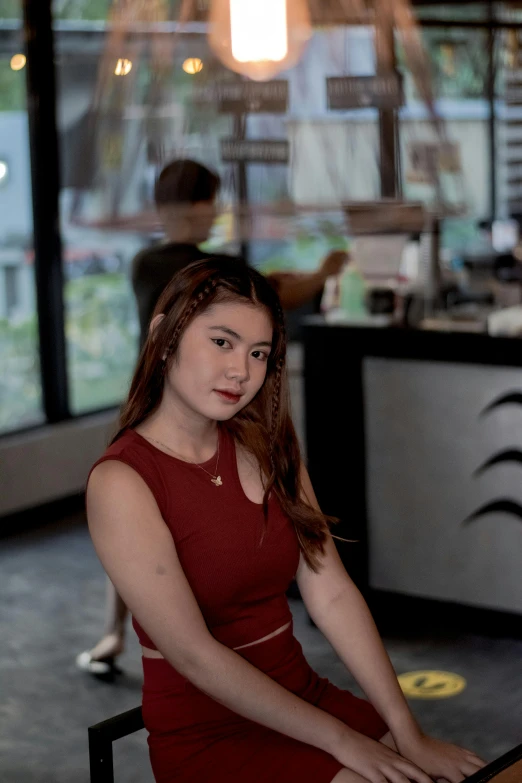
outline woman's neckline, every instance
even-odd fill
[[[218,447],[212,456],[207,460],[203,462],[192,462],[179,458],[157,446],[134,429],[130,428],[129,431],[141,441],[155,451],[176,462],[185,465],[199,467],[208,465],[216,460],[219,448],[223,448],[223,439],[221,433],[221,429],[218,425]]]
[[[147,446],[155,452],[177,463],[188,466],[196,467],[207,466],[215,460],[217,456],[217,449],[213,456],[205,462],[201,463],[193,463],[180,459],[157,447],[144,436],[137,432],[135,429],[130,428],[126,431],[131,433]],[[233,479],[237,488],[246,502],[257,509],[262,509],[263,503],[257,503],[249,498],[246,494],[240,481],[238,462],[238,455],[235,440],[233,440],[233,463],[232,467]],[[218,433],[220,448],[222,452],[224,449],[226,433],[224,429],[218,426]],[[270,493],[268,501],[271,506],[273,499],[273,493]]]

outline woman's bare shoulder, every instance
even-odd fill
[[[87,508],[94,506],[98,508],[106,508],[116,504],[121,508],[132,508],[137,501],[150,504],[153,509],[156,503],[149,487],[138,471],[128,463],[117,458],[106,459],[95,466],[90,475],[86,490]]]

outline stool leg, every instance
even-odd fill
[[[102,738],[99,732],[89,730],[89,749],[90,771],[90,783],[114,783],[113,756],[112,745],[112,741]]]

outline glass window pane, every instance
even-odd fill
[[[461,4],[457,2],[449,3],[422,3],[415,7],[415,12],[416,16],[419,20],[454,21],[461,21],[465,22],[474,21],[482,21],[488,19],[489,5],[487,1],[481,2],[465,2]]]
[[[110,7],[108,0],[74,1],[56,0],[53,4],[56,51],[58,102],[58,120],[62,174],[60,205],[65,287],[64,293],[70,405],[73,413],[77,414],[118,405],[125,396],[137,353],[138,337],[134,302],[128,272],[131,259],[141,246],[140,238],[131,233],[99,230],[93,226],[103,213],[110,210],[102,195],[90,196],[98,174],[92,140],[96,132],[96,114],[94,110],[99,67],[107,41],[104,22]]]
[[[249,138],[272,136],[290,140],[291,156],[289,166],[250,166],[248,171],[249,197],[252,201],[273,206],[272,222],[265,221],[259,228],[251,250],[251,260],[265,272],[285,270],[315,271],[330,249],[347,248],[347,227],[341,206],[342,202],[372,200],[379,197],[380,189],[379,160],[380,156],[378,111],[374,108],[329,110],[327,96],[327,79],[333,77],[374,75],[376,71],[376,57],[373,29],[360,25],[316,28],[301,60],[283,76],[289,80],[290,100],[288,114],[282,117],[250,117],[248,123]],[[277,201],[288,201],[299,206],[301,215],[285,222],[279,220]],[[260,239],[264,235],[272,239]]]
[[[497,198],[497,216],[503,219],[513,217],[521,222],[522,216],[522,81],[521,76],[522,54],[522,30],[512,29],[497,30],[495,38],[496,92],[495,109],[496,107],[495,140]]]
[[[232,242],[230,205],[234,188],[228,165],[221,164],[219,139],[232,134],[232,117],[220,115],[207,103],[193,100],[194,88],[213,81],[225,69],[210,56],[206,36],[202,33],[174,38],[170,21],[153,16],[161,11],[159,4],[121,4],[81,2],[66,3],[55,0],[54,27],[57,41],[58,107],[62,170],[61,214],[65,275],[66,331],[72,412],[80,413],[119,404],[126,394],[136,358],[139,339],[136,306],[130,282],[133,257],[140,250],[163,239],[163,232],[153,208],[153,184],[163,164],[176,157],[191,157],[219,171],[223,178],[221,205],[225,212],[217,222],[209,247]],[[119,8],[123,15],[119,25],[109,27],[102,20]],[[187,58],[199,58],[203,64],[202,70],[187,68]]]
[[[74,21],[85,20],[101,20],[105,21],[108,17],[111,4],[111,0],[53,0],[53,13],[56,20],[70,20]]]
[[[2,0],[0,4],[0,358],[0,432],[16,430],[41,422],[43,418],[39,361],[35,289],[28,123],[26,108],[25,59],[21,26],[21,2],[17,0]]]
[[[457,211],[457,216],[445,219],[442,225],[442,244],[451,253],[471,252],[483,249],[484,242],[479,223],[490,217],[491,203],[489,135],[490,110],[487,95],[488,64],[487,31],[481,28],[432,27],[421,30],[431,70],[433,90],[438,114],[443,120],[449,146],[441,156],[441,138],[436,133],[425,106],[420,100],[411,69],[399,47],[399,58],[405,81],[406,104],[400,113],[400,141],[403,190],[406,198],[432,203],[437,200],[437,192],[428,168],[429,151],[437,148],[439,180],[444,203]]]

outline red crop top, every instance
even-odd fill
[[[247,499],[239,480],[234,439],[225,428],[221,426],[219,471],[224,485],[216,488],[208,474],[195,465],[182,461],[159,450],[133,430],[127,430],[116,443],[112,444],[91,470],[102,461],[113,459],[126,463],[140,475],[149,487],[172,534],[180,562],[210,631],[217,640],[230,647],[237,647],[257,640],[271,633],[292,619],[285,593],[297,571],[300,551],[295,529],[275,498],[269,500],[268,528],[261,546],[260,541],[264,524],[262,506]],[[134,617],[133,624],[141,644],[152,649],[158,649]],[[202,465],[210,471],[215,467],[215,458]]]

